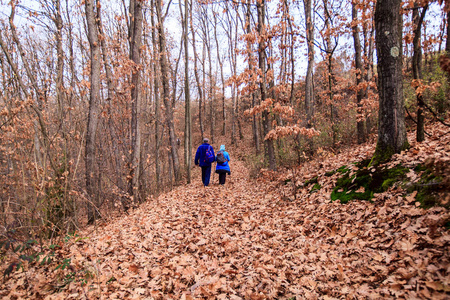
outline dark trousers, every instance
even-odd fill
[[[202,183],[203,181],[204,186],[208,186],[210,182],[211,168],[211,166],[205,166],[200,168],[202,168]]]
[[[224,185],[226,180],[226,176],[228,172],[229,175],[229,172],[225,170],[216,170],[216,173],[220,174],[219,175],[219,184]]]
[[[226,177],[226,173],[219,173],[219,184],[223,185],[224,183],[225,185]]]

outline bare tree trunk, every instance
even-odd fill
[[[446,14],[447,19],[446,22],[447,26],[446,27],[446,35],[445,52],[444,56],[445,55],[447,59],[450,59],[450,12],[449,10]],[[440,113],[444,113],[445,111],[445,101],[440,101],[440,103],[438,111]],[[450,99],[450,85],[447,85],[446,94],[446,98],[447,104]],[[447,80],[449,83],[450,81],[450,72],[446,72]]]
[[[333,87],[334,76],[333,71],[332,65],[333,61],[333,55],[335,50],[337,46],[337,38],[334,36],[335,42],[333,46],[331,33],[332,19],[332,14],[330,13],[328,4],[329,4],[328,0],[323,0],[323,6],[325,13],[325,26],[327,33],[325,37],[327,59],[328,75],[328,89],[330,108],[332,136],[332,144],[334,148],[336,146],[337,134],[337,128],[336,124],[338,120],[337,111],[333,103],[333,98],[334,96],[332,87]]]
[[[204,97],[204,95],[198,72],[198,64],[197,66],[198,56],[196,46],[195,31],[193,25],[192,8],[190,11],[190,22],[192,37],[192,42],[194,54],[194,73],[197,85],[197,91],[199,95],[199,113],[198,111],[199,117],[199,122],[201,137],[203,141],[204,135],[204,127],[202,113],[202,105]]]
[[[313,82],[313,76],[314,54],[314,26],[312,16],[311,0],[304,0],[304,5],[306,24],[307,49],[308,51],[308,62],[305,81],[305,99],[306,121],[306,126],[307,128],[311,127],[313,106],[314,105]]]
[[[357,95],[356,93],[357,103],[357,138],[358,144],[364,143],[366,138],[365,134],[363,116],[362,118],[363,112],[362,103],[361,103],[365,96],[365,90],[362,89],[361,84],[363,81],[364,76],[363,72],[364,72],[362,61],[361,52],[361,45],[360,41],[358,24],[357,22],[358,18],[358,14],[357,3],[354,1],[352,1],[352,18],[353,26],[352,28],[354,44],[355,52],[356,83]]]
[[[252,125],[253,137],[256,153],[259,154],[261,150],[260,147],[260,135],[259,124],[257,116],[253,114],[252,119]],[[249,34],[251,33],[251,27],[250,23],[251,19],[251,4],[250,0],[248,0],[246,4],[245,18],[246,22],[246,33]],[[253,66],[252,43],[249,41],[247,41],[248,69],[249,67],[250,74],[252,74]],[[253,75],[249,84],[252,86],[251,93],[252,107],[256,107],[256,91],[253,90],[253,86],[257,84],[253,80]]]
[[[96,164],[96,134],[100,111],[99,107],[100,103],[100,84],[101,56],[98,35],[97,22],[96,24],[97,15],[93,8],[97,6],[94,0],[85,0],[85,6],[86,18],[88,29],[88,37],[90,48],[91,69],[90,74],[90,91],[89,108],[87,124],[85,155],[85,168],[86,190],[90,201],[87,207],[88,223],[94,223],[96,219],[100,217],[98,210],[98,200],[96,197],[96,188],[95,183],[97,182],[98,174],[95,169]]]
[[[398,153],[409,146],[406,136],[406,132],[404,112],[403,87],[402,60],[402,15],[400,12],[401,4],[401,0],[377,0],[375,15],[376,39],[376,43],[378,63],[379,108],[379,120],[378,139],[376,149],[371,164],[375,165],[381,162],[389,160],[394,153]]]
[[[169,80],[168,76],[169,76],[167,57],[166,41],[164,27],[164,17],[162,14],[162,0],[156,0],[156,8],[158,23],[157,28],[158,26],[159,41],[160,63],[162,78],[163,95],[163,99],[166,110],[166,121],[169,132],[169,137],[174,174],[175,180],[177,184],[181,178],[179,158],[177,151],[177,138],[176,138],[173,120],[173,108],[170,99]]]
[[[57,168],[54,163],[53,159],[51,159],[49,150],[50,148],[50,142],[45,122],[42,115],[43,103],[46,97],[42,90],[39,87],[35,74],[29,65],[25,50],[23,48],[16,31],[16,27],[14,23],[15,11],[16,5],[13,1],[11,4],[11,14],[9,18],[9,22],[13,40],[17,47],[20,55],[23,66],[35,92],[35,103],[32,107],[36,115],[38,120],[34,122],[35,134],[34,140],[36,149],[35,153],[38,158],[38,162],[43,166],[43,158],[41,154],[41,143],[38,131],[42,133],[44,147],[43,151],[47,157],[50,164],[53,170],[56,174]],[[9,54],[8,49],[2,47],[12,68],[16,67],[15,73],[21,83],[22,88],[27,97],[31,99],[32,95],[31,96],[23,84],[17,68]]]
[[[142,5],[142,1],[136,0],[130,0],[130,25],[129,30],[130,52],[130,59],[135,63],[132,73],[131,81],[132,85],[131,94],[131,155],[129,163],[128,188],[127,190],[133,201],[141,202],[143,200],[141,194],[142,192],[139,188],[139,177],[141,165],[140,155],[141,147],[141,137],[139,117],[140,113],[141,92],[140,89],[141,64],[140,60],[142,37],[142,26],[143,20]]]
[[[192,147],[192,141],[191,134],[192,136],[191,123],[190,98],[189,77],[189,64],[188,41],[188,8],[189,4],[187,0],[185,0],[185,11],[183,23],[184,48],[185,54],[185,136],[184,140],[185,156],[185,167],[187,175],[187,183],[189,184],[191,181],[191,167],[192,155],[191,151]]]
[[[294,52],[295,48],[294,33],[292,23],[289,12],[289,7],[287,3],[286,3],[288,15],[287,19],[288,21],[288,25],[290,32],[289,38],[290,40],[290,53],[291,73],[291,77],[290,98],[290,102],[293,107],[295,106],[295,96],[294,92],[295,82],[295,63]]]
[[[220,55],[220,49],[217,32],[217,25],[218,27],[217,20],[217,14],[213,13],[214,23],[214,35],[216,46],[217,54],[217,58],[219,65],[221,77],[222,89],[222,135],[225,135],[226,131],[226,119],[225,100],[225,85],[223,67],[223,63],[222,59]]]
[[[212,71],[211,42],[209,24],[207,8],[205,7],[203,14],[202,20],[203,24],[202,28],[203,30],[204,42],[206,49],[206,53],[208,57],[208,72],[209,90],[208,97],[210,100],[210,139],[211,143],[214,143],[215,137],[215,111],[214,107],[215,103],[215,93],[213,93],[213,87],[214,83]],[[204,65],[206,62],[204,59]]]
[[[447,13],[447,36],[445,50],[448,56],[449,54],[450,56],[450,11],[448,12]]]
[[[367,35],[366,22],[363,23],[364,37],[364,57],[368,60],[365,63],[365,81],[370,82],[373,77],[373,64],[374,42],[375,27],[374,24],[374,13],[372,13],[371,27],[370,34]],[[372,125],[372,119],[370,115],[365,119],[366,125],[366,137],[371,133]],[[367,96],[370,90],[370,86],[368,85],[365,92]],[[373,7],[369,6],[369,11],[374,11]]]
[[[108,51],[106,43],[105,33],[103,29],[101,7],[97,7],[98,27],[99,33],[102,37],[100,40],[100,44],[103,61],[103,65],[105,70],[107,89],[107,99],[108,103],[107,108],[108,113],[107,116],[107,126],[110,134],[111,140],[111,149],[113,153],[115,165],[115,172],[116,178],[114,178],[116,183],[117,187],[122,195],[121,200],[122,205],[126,211],[128,208],[128,200],[125,194],[125,185],[123,179],[123,168],[121,156],[118,143],[119,139],[118,135],[114,127],[112,116],[112,107],[113,105],[112,100],[114,96],[115,92],[113,81],[113,73],[111,69],[111,63],[108,57]]]
[[[239,93],[236,100],[236,110],[235,115],[236,113],[236,118],[238,126],[239,138],[241,141],[244,137],[243,134],[241,121],[240,114],[240,101]]]
[[[226,21],[227,27],[226,32],[228,39],[229,46],[228,50],[230,59],[230,68],[233,76],[237,76],[237,61],[235,49],[237,49],[237,21],[233,19],[230,13],[230,9],[228,9],[226,11],[227,23]],[[237,99],[236,101],[237,95],[237,87],[235,82],[232,82],[231,87],[232,106],[231,115],[231,144],[236,144],[236,115]],[[226,7],[228,8],[228,3]]]
[[[413,74],[413,78],[417,80],[422,80],[422,55],[421,34],[421,30],[423,22],[426,12],[428,8],[428,4],[422,8],[421,14],[419,12],[419,8],[415,7],[413,10],[413,23],[414,27],[413,50],[412,64]],[[424,119],[423,110],[424,102],[422,94],[420,93],[416,94],[417,100],[417,125],[416,138],[417,142],[421,142],[425,140],[424,131]]]
[[[64,196],[60,201],[63,213],[63,217],[61,221],[69,223],[68,231],[73,231],[74,227],[74,221],[68,222],[69,218],[73,217],[74,209],[73,205],[68,197],[69,189],[69,183],[68,176],[64,177],[63,174],[69,171],[70,154],[68,148],[68,138],[67,134],[68,130],[65,122],[66,114],[67,114],[66,91],[64,84],[64,63],[65,57],[63,49],[63,21],[61,13],[61,4],[60,0],[55,0],[54,3],[55,7],[53,20],[56,28],[55,35],[57,59],[57,65],[56,88],[58,108],[58,116],[60,124],[63,141],[61,146],[63,150],[63,159],[56,175],[57,180],[64,192]],[[58,225],[58,230],[63,229],[62,225]]]
[[[69,56],[70,54],[69,62],[71,78],[70,81],[70,87],[71,87],[69,91],[68,104],[70,107],[72,104],[72,98],[73,92],[75,89],[75,82],[77,77],[75,68],[74,59],[73,38],[73,34],[72,27],[71,18],[68,6],[69,1],[67,0],[66,3],[66,15],[68,23],[68,28],[69,50]]]
[[[63,123],[64,115],[64,98],[65,92],[63,75],[64,67],[64,55],[62,41],[62,33],[63,23],[61,13],[61,9],[60,0],[55,0],[55,12],[54,21],[56,28],[55,37],[56,41],[57,63],[56,91],[57,95],[58,111],[58,115],[61,123]]]
[[[157,64],[159,53],[157,45],[157,35],[155,23],[155,17],[154,13],[156,8],[154,0],[151,0],[151,16],[153,53],[153,61],[154,94],[155,124],[155,169],[156,185],[156,189],[157,195],[161,190],[161,168],[160,149],[162,142],[162,137],[160,134],[160,122],[161,118],[160,107],[160,100],[159,83],[160,85],[159,70]]]
[[[257,28],[259,36],[259,66],[262,76],[260,84],[261,101],[264,102],[266,99],[267,94],[266,61],[266,49],[267,45],[265,39],[266,32],[265,25],[265,0],[261,0],[261,2],[257,1],[257,7],[258,23]],[[273,140],[269,139],[265,139],[266,157],[270,170],[276,170],[275,153],[274,149]],[[267,135],[271,129],[271,118],[269,113],[267,109],[263,111],[263,120],[264,136],[268,136]]]

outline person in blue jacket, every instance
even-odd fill
[[[217,165],[216,166],[216,170],[215,172],[219,174],[219,183],[220,185],[224,185],[226,180],[226,174],[230,175],[231,173],[229,164],[230,158],[229,153],[225,151],[225,145],[221,145],[219,151],[216,156]],[[223,159],[219,156],[223,155]]]
[[[211,163],[215,160],[214,151],[213,147],[209,144],[209,140],[208,138],[204,138],[203,140],[203,144],[198,147],[195,157],[195,165],[199,165],[202,169],[202,181],[205,187],[209,185],[210,180],[211,168]],[[212,161],[208,159],[207,154],[208,150],[212,151]]]

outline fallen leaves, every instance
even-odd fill
[[[30,266],[5,280],[0,290],[0,297],[64,299],[251,299],[285,299],[293,297],[309,299],[364,298],[420,298],[445,299],[450,292],[450,234],[443,226],[450,218],[448,211],[443,208],[423,209],[415,206],[417,193],[406,195],[397,187],[374,196],[373,202],[352,201],[344,206],[337,201],[330,203],[330,195],[338,174],[327,176],[327,172],[366,158],[374,151],[374,145],[363,145],[334,155],[322,153],[319,159],[304,164],[297,169],[279,173],[264,171],[257,180],[250,180],[244,163],[233,161],[233,174],[223,187],[214,184],[206,189],[201,186],[199,173],[191,185],[180,187],[97,229],[91,233],[78,233],[89,238],[66,244],[57,253],[58,257],[72,259],[71,268],[57,272],[49,267]],[[443,146],[450,139],[446,137],[440,140],[434,139],[429,145],[412,143],[411,150],[395,157],[394,165],[399,161],[411,168],[431,156],[438,161],[445,161],[449,150]],[[78,279],[58,289],[55,283],[75,272]],[[309,186],[303,186],[306,181],[316,177],[321,188],[311,194]],[[416,179],[414,173],[407,173],[412,182]]]

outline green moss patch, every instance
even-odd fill
[[[312,193],[321,189],[322,186],[318,183],[318,176],[314,177],[309,180],[305,181],[304,185],[303,183],[303,188],[305,188],[311,185],[312,185],[311,189],[310,189],[309,193]]]
[[[318,176],[314,177],[309,180],[305,181],[305,184],[304,182],[303,187],[306,187],[311,184],[315,184],[318,183]]]
[[[320,190],[322,186],[318,183],[317,183],[315,184],[314,184],[310,191],[310,193],[316,192],[316,191]]]
[[[325,176],[330,177],[336,173],[336,170],[332,170],[332,171],[327,172],[326,171]]]
[[[343,174],[344,174],[348,172],[349,172],[350,168],[349,170],[348,166],[343,166],[339,168],[335,171]]]
[[[421,165],[419,165],[413,170],[418,171],[423,171],[421,178],[418,183],[414,184],[408,191],[410,193],[417,190],[416,200],[421,203],[421,208],[430,208],[437,205],[449,208],[448,204],[441,203],[440,198],[438,194],[441,190],[445,188],[442,183],[442,178],[434,173],[433,171]]]
[[[372,200],[374,193],[380,193],[385,191],[395,183],[404,179],[409,171],[409,169],[400,165],[400,164],[392,168],[382,167],[374,167],[367,169],[368,161],[363,161],[355,165],[359,168],[355,171],[352,171],[348,168],[341,167],[337,170],[343,174],[337,181],[336,185],[331,194],[331,200],[334,201],[339,199],[342,203],[346,203],[351,200],[355,199],[362,200]],[[344,172],[338,170],[348,170]]]

